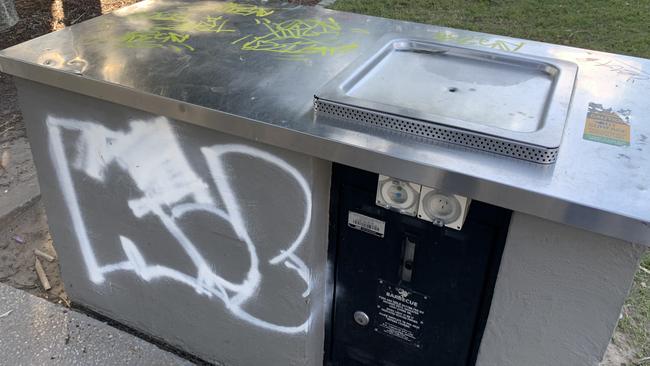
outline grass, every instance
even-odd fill
[[[639,358],[650,356],[650,273],[643,270],[639,270],[636,275],[632,289],[623,309],[623,316],[618,325],[618,330],[626,336],[632,344],[636,352],[636,356]],[[641,263],[641,267],[646,270],[650,270],[650,252],[647,252]]]
[[[572,46],[650,58],[650,0],[641,1],[575,0],[571,1],[549,0],[542,2],[530,0],[505,0],[501,1],[473,0],[443,0],[437,1],[415,0],[339,0],[330,8],[339,10],[396,19],[437,25]],[[638,359],[650,356],[650,273],[638,270],[632,289],[623,310],[623,316],[618,325],[618,331],[623,333],[634,349]],[[650,252],[646,252],[641,264],[643,268],[650,269]]]
[[[338,0],[331,8],[337,10],[360,13],[395,19],[432,24],[565,45],[650,58],[650,0],[625,1],[611,0],[575,0],[571,1],[549,0],[542,2],[535,0],[506,0],[500,1],[454,0],[429,1],[425,0]]]

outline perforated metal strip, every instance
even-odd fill
[[[369,111],[316,98],[314,102],[315,113],[335,118],[391,130],[408,135],[414,135],[434,140],[443,141],[485,151],[543,164],[555,163],[558,152],[557,148],[552,149],[540,147],[498,138],[485,136],[436,124],[373,111]]]

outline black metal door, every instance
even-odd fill
[[[510,216],[509,211],[476,201],[472,202],[464,227],[461,231],[438,227],[430,223],[375,206],[377,175],[356,169],[335,165],[332,192],[332,204],[330,257],[334,262],[334,307],[329,328],[327,363],[334,365],[363,365],[440,366],[473,365],[484,328]],[[380,238],[378,230],[363,230],[348,224],[351,212],[354,218],[359,215],[385,223],[384,236]]]

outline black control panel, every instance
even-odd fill
[[[375,204],[378,178],[377,174],[335,164],[333,168],[330,226],[330,260],[333,265],[332,290],[335,296],[326,336],[326,365],[443,366],[474,365],[486,321],[510,218],[510,211],[477,201],[472,201],[462,230],[440,227],[429,222],[380,207]]]

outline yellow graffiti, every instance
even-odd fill
[[[139,14],[137,15],[146,19],[158,21],[179,22],[185,22],[189,21],[188,15],[183,13],[177,12],[156,12],[152,13]]]
[[[226,14],[231,14],[247,16],[253,15],[257,17],[265,17],[274,13],[274,11],[266,8],[251,4],[226,3],[226,8],[222,11]]]
[[[144,14],[143,17],[149,20],[155,21],[155,25],[151,29],[189,33],[196,32],[212,32],[216,33],[223,32],[232,32],[236,30],[232,29],[227,29],[226,24],[230,21],[222,16],[215,16],[207,15],[200,19],[196,20],[192,19],[186,14],[178,12],[158,12],[151,14]]]
[[[227,28],[228,19],[221,16],[212,16],[208,15],[198,20],[190,19],[186,14],[175,12],[157,12],[152,14],[145,14],[146,19],[155,21],[155,25],[146,30],[129,32],[124,35],[121,40],[126,47],[133,48],[161,48],[169,46],[175,51],[181,51],[183,48],[194,52],[194,48],[186,43],[190,38],[191,34],[200,32],[207,33],[233,32],[236,30]]]
[[[174,50],[178,52],[182,50],[181,46],[191,51],[195,51],[193,47],[185,43],[189,38],[189,34],[180,34],[168,31],[152,30],[145,31],[138,31],[130,32],[124,35],[121,40],[126,47],[133,48],[161,48],[169,46]]]
[[[211,32],[215,33],[226,32],[234,32],[234,29],[229,29],[225,28],[228,19],[225,19],[221,16],[216,17],[210,16],[206,16],[205,18],[197,23],[190,23],[191,26],[194,26],[188,31],[201,32]]]
[[[239,45],[243,51],[259,51],[283,54],[283,59],[296,59],[305,60],[305,55],[332,55],[356,49],[358,45],[353,42],[340,40],[343,32],[341,25],[333,18],[321,19],[293,19],[276,22],[266,18],[275,13],[272,9],[250,4],[241,4],[228,2],[215,6],[206,4],[199,12],[197,8],[181,7],[172,10],[136,14],[132,16],[141,20],[137,25],[146,25],[146,29],[138,29],[122,35],[121,41],[124,46],[131,48],[170,48],[176,51],[195,51],[191,39],[195,34],[237,32],[238,30],[230,26],[229,20],[235,16],[250,17],[249,23],[254,21],[257,27],[249,33],[243,33],[242,37],[230,43]],[[359,28],[350,28],[348,33],[369,34],[366,30]],[[222,15],[207,15],[215,11]]]
[[[460,45],[469,45],[485,47],[496,49],[508,52],[515,52],[522,48],[525,44],[524,42],[515,42],[498,39],[493,39],[485,37],[473,36],[461,36],[457,34],[446,32],[438,32],[434,34],[434,39],[441,42],[445,42],[454,43]]]
[[[247,51],[260,51],[299,55],[317,54],[328,55],[350,51],[358,47],[356,43],[342,43],[338,40],[342,30],[340,25],[331,17],[326,20],[312,19],[295,19],[274,23],[267,19],[257,20],[257,24],[262,24],[268,32],[261,36],[248,35],[231,43],[235,44],[245,40],[240,49]]]

